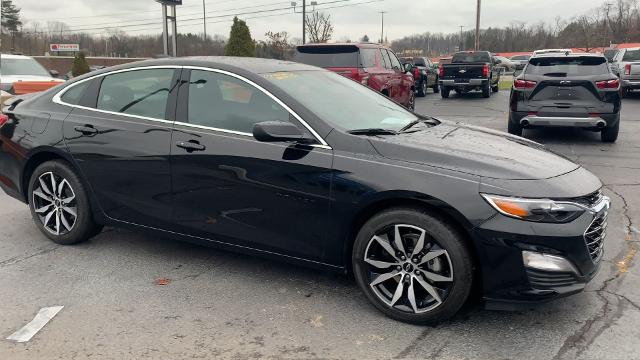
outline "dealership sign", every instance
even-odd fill
[[[55,51],[57,52],[62,51],[75,52],[79,52],[80,50],[79,44],[50,44],[50,51]]]

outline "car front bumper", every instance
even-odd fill
[[[604,239],[606,235],[606,224],[609,205],[609,199],[603,196],[598,204],[575,220],[567,224],[550,224],[527,222],[498,214],[473,230],[472,237],[481,250],[479,256],[482,269],[482,281],[484,297],[488,302],[538,302],[566,296],[582,291],[586,285],[598,272],[604,249]],[[524,265],[523,252],[548,255],[565,259],[571,264],[571,270],[553,270],[537,265]],[[596,234],[599,240],[595,244],[592,239]]]

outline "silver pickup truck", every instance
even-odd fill
[[[612,60],[612,71],[620,78],[622,93],[623,96],[627,95],[630,90],[640,89],[640,48],[631,48],[627,49],[620,49]]]

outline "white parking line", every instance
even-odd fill
[[[64,306],[56,306],[39,309],[40,310],[33,320],[23,327],[5,339],[18,342],[27,342],[51,320]]]

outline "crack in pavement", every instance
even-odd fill
[[[37,249],[37,251],[33,253],[25,255],[21,255],[17,256],[1,261],[0,262],[0,268],[9,266],[30,259],[30,258],[46,254],[55,250],[61,246],[59,245],[52,245],[45,246]]]
[[[434,328],[428,328],[421,332],[414,340],[413,340],[400,352],[393,358],[396,359],[401,359],[405,358],[414,351],[415,351],[418,346],[419,346],[421,341],[425,339],[433,329]]]
[[[636,243],[632,238],[632,229],[635,229],[634,224],[629,214],[629,208],[627,200],[609,184],[604,186],[622,200],[622,215],[625,219],[625,243],[628,249],[624,249],[616,256],[617,260],[613,262],[618,266],[618,271],[604,281],[601,287],[594,291],[603,302],[602,306],[594,315],[587,319],[583,325],[573,334],[567,337],[553,359],[573,358],[577,358],[587,350],[601,334],[613,325],[618,319],[622,317],[625,309],[624,304],[629,304],[640,311],[640,307],[625,296],[619,294],[615,291],[620,285],[623,278],[626,273],[625,269],[631,262],[637,250],[634,245]],[[606,294],[614,296],[611,300]],[[624,262],[624,267],[619,263]],[[609,289],[610,286],[616,288],[614,289]],[[570,355],[573,350],[575,352]]]

